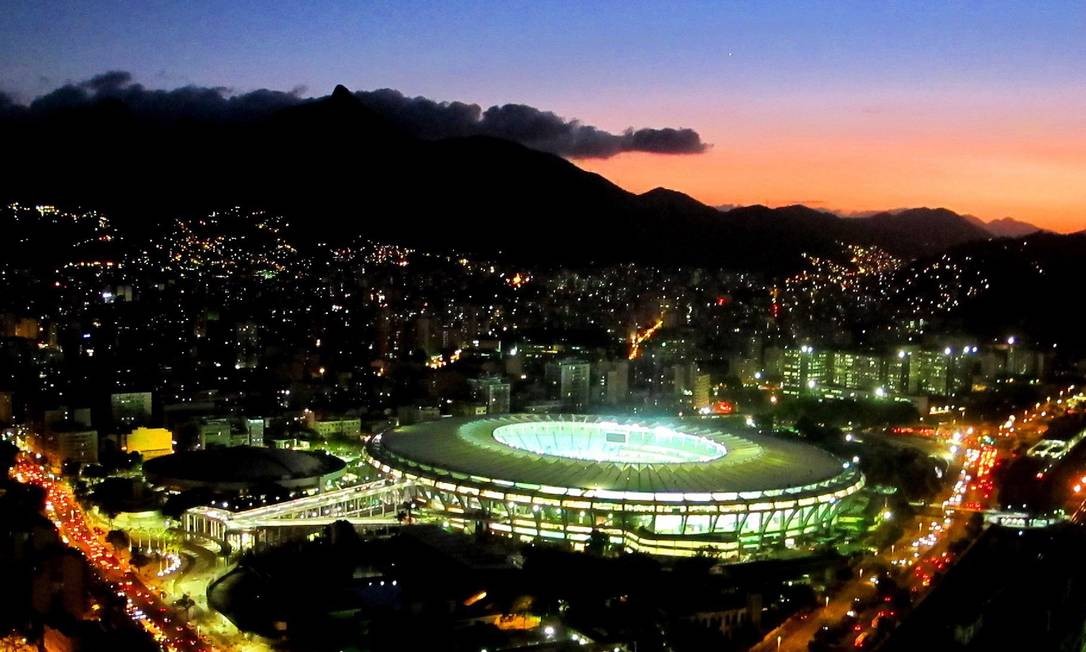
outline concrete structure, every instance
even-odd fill
[[[46,451],[53,456],[58,465],[69,460],[85,464],[98,463],[99,442],[97,429],[74,427],[70,429],[63,428],[46,432],[43,441]]]
[[[235,367],[239,369],[256,369],[260,362],[260,351],[259,328],[257,324],[252,322],[237,323],[235,332],[236,338],[236,356]]]
[[[152,415],[152,392],[129,392],[127,393],[117,393],[111,395],[111,414],[114,427],[122,426],[145,425],[150,422]]]
[[[846,352],[836,352],[833,359],[833,384],[842,388],[872,392],[881,387],[885,388],[883,369],[885,364],[881,355]]]
[[[308,535],[338,520],[345,520],[358,527],[388,527],[400,524],[397,514],[414,495],[411,483],[392,483],[380,481],[327,492],[239,512],[205,506],[189,509],[181,516],[182,526],[186,532],[204,537],[229,546],[231,550],[238,551],[272,545]]]
[[[139,453],[145,461],[173,453],[173,435],[171,431],[164,428],[155,428],[137,427],[129,433],[121,437],[121,449],[130,453]]]
[[[10,314],[0,314],[0,336],[20,338],[30,340],[37,340],[40,334],[40,325],[37,319],[29,317],[20,317]]]
[[[559,400],[566,409],[580,410],[586,408],[590,401],[590,363],[577,359],[565,359],[558,363],[560,378],[560,389]]]
[[[407,425],[420,422],[434,420],[441,418],[441,414],[440,410],[437,406],[417,405],[397,407],[397,417],[400,424]]]
[[[259,418],[236,419],[226,418],[204,419],[199,426],[199,442],[201,448],[239,446],[263,446],[264,420]]]
[[[795,395],[812,394],[818,392],[820,388],[830,383],[832,376],[833,352],[826,350],[816,350],[813,346],[803,345],[797,348],[786,349],[783,358],[783,374],[782,391],[786,394]]]
[[[947,346],[928,349],[913,345],[902,346],[884,354],[876,353],[817,349],[804,345],[784,350],[782,391],[786,394],[828,396],[842,398],[938,396],[951,396],[971,388],[973,376],[980,371],[981,359],[976,346]]]
[[[485,406],[487,414],[506,414],[510,412],[511,388],[510,384],[500,377],[485,377],[476,379],[469,379],[469,384],[472,388],[475,400]]]
[[[343,419],[317,420],[313,419],[309,420],[307,425],[315,431],[320,436],[325,439],[338,436],[355,438],[361,435],[361,418],[345,418]]]
[[[863,488],[864,479],[857,469],[821,450],[792,441],[744,433],[721,420],[676,420],[648,423],[605,417],[513,415],[498,418],[450,419],[400,428],[374,438],[367,449],[375,466],[396,481],[412,481],[426,510],[452,528],[472,532],[479,526],[523,540],[548,539],[569,541],[577,548],[584,547],[596,530],[614,545],[658,555],[691,555],[708,548],[729,559],[740,559],[778,547],[792,547],[837,535],[836,518],[846,499]]]
[[[626,403],[629,398],[629,383],[630,369],[628,360],[617,360],[615,361],[603,361],[593,366],[593,380],[594,394],[592,398],[596,403],[613,406]]]

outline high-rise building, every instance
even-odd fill
[[[870,354],[843,352],[835,352],[833,358],[833,385],[844,388],[871,392],[884,385],[882,367],[883,369],[883,360],[881,356]]]
[[[236,329],[236,359],[235,366],[239,369],[252,369],[258,367],[260,355],[259,336],[258,324],[251,322],[238,323]]]
[[[96,430],[83,427],[51,433],[51,437],[55,442],[55,450],[57,457],[60,461],[72,460],[84,464],[98,463],[98,434]]]
[[[97,463],[99,448],[97,431],[85,424],[77,423],[73,421],[60,421],[52,424],[44,430],[39,439],[42,449],[51,458],[54,468],[59,468],[64,461],[72,461],[84,464]]]
[[[833,362],[833,352],[826,350],[815,350],[813,346],[803,345],[797,348],[789,348],[784,351],[782,366],[782,391],[786,394],[796,395],[813,393],[832,382]]]
[[[256,446],[264,446],[264,441],[265,419],[257,417],[245,418],[245,425],[248,438],[247,445]]]
[[[606,360],[593,365],[593,402],[609,405],[618,405],[626,402],[629,397],[629,360]]]
[[[930,394],[940,396],[951,394],[951,385],[950,374],[952,367],[951,355],[942,351],[919,350],[912,352],[909,356],[909,389],[911,394]]]
[[[506,414],[510,412],[511,385],[502,378],[494,376],[468,380],[472,388],[475,400],[485,406],[487,414]]]
[[[590,400],[590,363],[577,359],[566,359],[558,362],[560,381],[560,394],[559,399],[564,409],[578,411],[588,407]]]
[[[904,395],[909,393],[909,354],[906,350],[902,349],[887,356],[885,361],[884,384],[887,393],[891,395]]]
[[[233,445],[233,441],[232,434],[234,429],[229,419],[208,419],[199,425],[199,437],[200,447],[204,449],[215,447],[228,447]]]
[[[711,402],[711,378],[710,374],[704,373],[697,373],[693,394],[693,407],[697,410],[710,407]]]
[[[1045,355],[1010,338],[1005,345],[999,345],[994,348],[1005,358],[1004,374],[1008,376],[1023,376],[1033,378],[1040,378],[1044,375],[1045,367]]]
[[[151,420],[152,412],[152,392],[130,392],[128,393],[117,393],[111,395],[111,408],[112,420],[115,427],[128,426],[146,424]]]
[[[770,378],[780,378],[783,372],[785,349],[778,346],[771,346],[763,348],[762,368],[766,376]]]
[[[428,355],[433,355],[438,352],[433,345],[432,334],[432,329],[433,323],[431,317],[420,317],[415,320],[415,347],[422,350]]]

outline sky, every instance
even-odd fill
[[[200,1],[78,2],[6,0],[0,27],[0,89],[24,103],[65,83],[84,80],[108,70],[126,70],[147,87],[222,86],[238,93],[267,87],[324,96],[339,82],[354,90],[394,88],[408,95],[481,104],[524,103],[616,133],[630,127],[690,127],[712,146],[705,153],[678,155],[624,153],[606,158],[574,161],[637,193],[665,185],[711,204],[804,204],[828,210],[855,211],[940,205],[987,219],[1013,216],[1059,232],[1086,229],[1086,3],[1082,2],[752,2],[462,2]]]

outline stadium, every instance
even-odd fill
[[[748,433],[732,419],[676,420],[648,422],[614,417],[559,415],[505,415],[474,419],[446,419],[402,427],[375,437],[367,447],[372,463],[388,476],[412,481],[424,511],[441,519],[448,527],[468,531],[483,528],[527,541],[539,539],[564,540],[582,549],[596,530],[606,535],[612,545],[656,555],[690,555],[708,551],[727,559],[744,559],[773,550],[815,543],[834,536],[842,504],[865,485],[863,475],[848,463],[806,444]]]

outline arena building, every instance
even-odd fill
[[[546,539],[565,540],[582,549],[595,529],[605,534],[611,543],[629,550],[661,555],[690,555],[711,549],[727,559],[742,559],[761,552],[807,544],[835,536],[837,517],[846,498],[861,490],[865,479],[857,469],[828,453],[801,443],[748,433],[733,420],[697,419],[650,423],[615,417],[556,415],[505,415],[478,419],[447,419],[407,426],[376,436],[367,448],[373,464],[392,478],[412,481],[424,510],[443,519],[450,528],[472,531],[480,527],[525,540]]]
[[[297,451],[246,446],[239,446],[185,452],[158,457],[143,464],[143,471],[147,481],[154,485],[177,491],[198,488],[243,492],[271,484],[294,490],[325,489],[345,472],[346,462],[336,457],[322,452]]]

